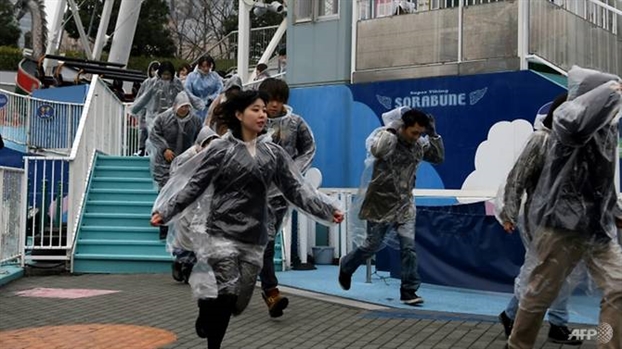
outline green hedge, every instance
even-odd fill
[[[0,46],[0,71],[17,71],[18,64],[23,58],[22,50],[18,48],[14,47]]]

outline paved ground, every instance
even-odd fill
[[[120,348],[127,349],[168,348],[206,348],[206,342],[194,334],[194,322],[197,310],[187,285],[177,284],[167,275],[83,275],[79,276],[42,276],[22,278],[0,288],[0,348],[7,349],[31,348],[104,349]],[[346,301],[338,298],[289,290],[290,304],[284,317],[278,320],[269,319],[265,305],[257,291],[248,309],[240,316],[232,320],[222,348],[332,348],[377,348],[464,349],[503,348],[505,341],[502,328],[493,317],[460,315],[425,311],[425,307],[409,310],[384,308]],[[75,299],[61,299],[18,296],[16,292],[30,290],[35,288],[90,289],[119,291],[114,293]],[[537,347],[549,349],[562,347],[544,342],[548,326],[544,326]],[[579,348],[597,348],[593,340]],[[72,296],[83,296],[79,291]]]

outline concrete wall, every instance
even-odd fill
[[[291,14],[288,14],[287,45],[287,81],[291,86],[314,85],[330,83],[350,82],[351,39],[352,3],[348,1],[340,1],[339,17],[335,19],[301,23],[294,23],[294,10],[290,9]]]

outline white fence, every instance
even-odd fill
[[[122,155],[123,137],[126,120],[124,106],[98,77],[94,75],[70,154],[66,157],[25,157],[25,170],[28,175],[28,182],[22,192],[22,198],[28,205],[23,205],[22,222],[25,227],[22,247],[27,260],[65,260],[69,259],[85,198],[85,192],[88,184],[94,157],[96,151],[111,155]],[[27,210],[32,214],[27,214]]]
[[[328,233],[328,246],[333,247],[333,258],[339,258],[345,255],[353,249],[353,243],[364,237],[366,231],[356,231],[352,228],[364,228],[364,223],[359,221],[353,205],[358,189],[354,188],[320,188],[320,191],[337,200],[346,214],[344,220],[341,224],[330,227]],[[496,196],[496,192],[489,190],[455,190],[413,189],[413,196],[423,198],[455,198],[460,202],[468,202],[487,201]],[[307,263],[307,256],[312,254],[312,250],[316,242],[316,222],[302,214],[298,214],[298,243],[297,250],[302,264]],[[284,268],[291,268],[291,257],[289,253],[291,249],[292,234],[295,230],[290,219],[283,223],[284,257]]]
[[[20,195],[22,187],[25,182],[24,170],[16,168],[0,167],[0,262],[0,266],[7,263],[14,262],[21,262],[23,256],[20,247],[20,233],[24,227],[20,215],[22,213]]]
[[[39,150],[67,152],[71,147],[75,138],[83,108],[83,104],[66,103],[49,101],[22,95],[6,91],[0,91],[0,132],[5,140],[22,146],[29,147],[33,150]]]

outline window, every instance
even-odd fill
[[[313,10],[312,12],[313,6],[313,0],[296,0],[294,4],[295,6],[295,21],[297,22],[304,21],[308,21],[312,20]]]
[[[339,11],[338,12],[339,4],[339,0],[318,0],[319,5],[318,16],[318,17],[322,17],[338,15]]]
[[[294,0],[294,6],[295,22],[306,22],[326,18],[335,18],[339,12],[339,0]]]

